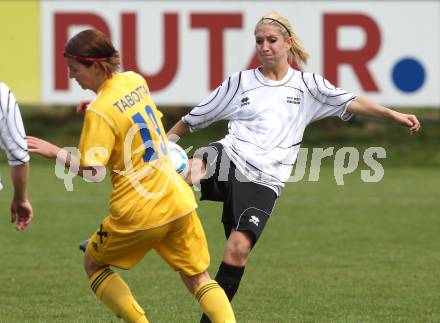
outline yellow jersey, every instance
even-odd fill
[[[169,157],[166,136],[161,120],[162,114],[156,107],[151,97],[146,83],[143,77],[133,72],[117,73],[104,82],[99,90],[95,99],[89,106],[86,112],[79,145],[80,158],[82,166],[106,166],[111,175],[112,189],[109,205],[110,218],[114,226],[121,230],[135,230],[152,228],[168,223],[188,214],[197,207],[192,190],[174,170]]]

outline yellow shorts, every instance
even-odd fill
[[[152,229],[135,231],[121,230],[111,225],[110,217],[106,217],[97,232],[90,237],[87,249],[88,253],[96,262],[117,267],[124,269],[129,269],[135,266],[145,255],[149,251],[154,248],[163,259],[175,270],[191,276],[204,272],[208,268],[210,260],[206,238],[201,224],[196,212],[193,212],[168,224]]]

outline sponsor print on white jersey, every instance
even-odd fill
[[[289,67],[288,72],[282,80],[276,81],[266,79],[258,69],[248,70],[236,73],[229,77],[203,101],[181,119],[189,126],[192,132],[205,127],[218,120],[229,120],[227,136],[219,142],[223,145],[228,156],[236,166],[250,181],[270,187],[279,195],[290,175],[297,156],[306,126],[312,122],[330,116],[337,116],[346,121],[353,115],[346,111],[348,106],[355,97],[353,93],[336,88],[321,76],[311,73],[300,72]]]
[[[9,165],[17,165],[25,163],[30,160],[25,139],[25,132],[19,108],[15,98],[13,94],[5,84],[0,82],[0,146],[6,153]]]

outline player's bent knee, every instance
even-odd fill
[[[181,272],[180,273],[181,278],[188,290],[193,294],[194,294],[198,287],[203,283],[207,281],[212,280],[211,279],[208,272],[206,271],[196,275],[190,276],[187,275]]]
[[[248,251],[232,249],[227,248],[225,252],[224,259],[225,262],[230,265],[237,266],[241,267],[246,265],[248,257],[249,257],[250,250]]]
[[[252,246],[252,239],[248,233],[244,232],[233,231],[230,236],[225,250],[224,259],[228,264],[238,266],[244,266],[246,263],[250,253]]]
[[[83,265],[84,263],[84,269],[89,278],[100,269],[104,267],[105,267],[105,265],[99,264],[94,261],[86,251],[84,255],[84,260]]]

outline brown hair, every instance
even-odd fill
[[[292,27],[288,19],[276,13],[268,13],[261,18],[256,25],[255,29],[255,33],[260,26],[266,25],[270,25],[276,27],[280,31],[284,38],[286,40],[290,38],[293,40],[293,44],[290,49],[288,55],[288,60],[290,64],[295,63],[299,65],[302,63],[307,64],[308,59],[309,55],[302,46],[301,42],[294,32]]]
[[[112,74],[119,70],[120,66],[120,57],[118,52],[114,47],[110,39],[103,33],[94,29],[88,29],[78,33],[69,40],[64,47],[64,56],[71,58],[88,67],[92,65],[95,61],[102,68],[108,78],[112,77]]]

